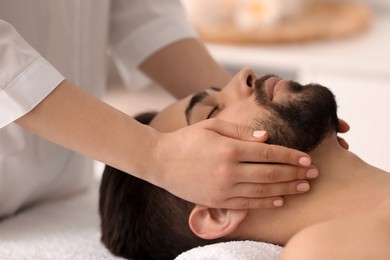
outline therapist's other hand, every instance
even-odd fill
[[[171,133],[162,134],[154,149],[152,162],[157,162],[151,166],[159,175],[152,182],[179,197],[197,204],[205,205],[210,207],[238,209],[279,207],[283,205],[283,195],[304,193],[310,188],[306,179],[318,177],[318,170],[311,166],[311,159],[306,153],[280,146],[264,144],[268,137],[265,132],[255,132],[250,129],[216,119],[211,119],[194,124]]]
[[[345,121],[341,119],[339,119],[338,132],[343,133],[349,132],[350,128],[349,124]],[[348,150],[349,149],[349,145],[344,138],[342,138],[338,136],[338,141],[339,143],[343,148]]]

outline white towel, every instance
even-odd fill
[[[0,222],[0,259],[15,260],[25,259],[40,260],[66,260],[70,259],[75,260],[103,260],[123,259],[115,257],[109,253],[100,241],[100,222],[98,212],[98,185],[94,185],[89,191],[61,200],[49,202],[32,207],[23,211],[18,214]]]
[[[214,244],[201,247],[194,248],[179,255],[175,260],[238,260],[236,259],[245,260],[275,260],[279,259],[282,247],[272,244],[265,243],[252,241],[234,241],[228,242]]]
[[[100,234],[98,208],[98,186],[97,184],[87,192],[65,199],[41,204],[26,210],[8,219],[0,221],[0,259],[15,260],[25,259],[40,260],[63,260],[67,259],[78,260],[105,260],[124,259],[114,257],[105,248],[100,241]],[[230,242],[211,245],[190,250],[178,256],[176,260],[238,260],[267,260],[278,259],[282,247],[270,244],[248,241]]]

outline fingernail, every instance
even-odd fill
[[[309,191],[310,189],[310,185],[307,183],[302,183],[298,184],[296,188],[297,188],[297,191],[304,192]]]
[[[258,138],[260,138],[264,137],[265,133],[266,135],[266,131],[254,131],[253,133],[253,137]]]
[[[278,199],[273,201],[273,206],[278,207],[284,206],[283,205],[283,200]]]
[[[318,177],[319,173],[319,171],[317,169],[313,168],[311,169],[309,169],[306,174],[306,177],[309,178],[314,178]]]
[[[299,160],[299,164],[303,166],[310,166],[311,164],[311,160],[309,158],[305,157],[301,157]]]

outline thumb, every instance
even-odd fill
[[[268,138],[268,132],[261,130],[254,130],[248,127],[243,126],[221,120],[215,119],[209,119],[199,122],[207,129],[213,131],[221,135],[235,139],[240,140],[246,141],[250,141],[265,142]]]

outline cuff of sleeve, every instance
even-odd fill
[[[131,77],[138,68],[139,65],[147,58],[159,50],[168,45],[183,39],[192,38],[196,38],[197,36],[194,30],[189,25],[184,17],[164,17],[155,20],[143,26],[138,30],[131,34],[123,40],[116,46],[113,49],[113,56],[119,72],[126,85],[131,85]]]
[[[32,110],[36,106],[53,90],[65,79],[52,65],[47,62],[44,58],[40,57],[29,66],[14,80],[6,87],[4,89],[0,89],[0,129]]]

